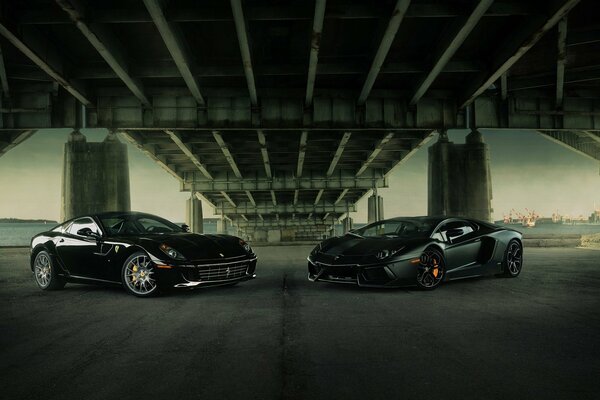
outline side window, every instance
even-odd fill
[[[473,232],[477,229],[470,223],[466,221],[452,221],[440,227],[433,237],[438,239],[444,241],[456,240]]]
[[[146,232],[162,233],[167,232],[173,232],[172,228],[157,220],[149,218],[139,218],[138,223],[143,227]]]
[[[84,218],[80,218],[76,220],[72,223],[68,229],[68,233],[74,235],[78,236],[77,232],[84,228],[90,228],[94,232],[101,234],[101,231],[91,218],[86,217]]]

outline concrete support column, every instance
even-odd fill
[[[336,235],[335,226],[333,226],[329,229],[328,233],[329,231],[329,237],[335,237]]]
[[[368,223],[370,223],[384,219],[383,206],[383,198],[376,194],[374,194],[368,198]]]
[[[266,242],[267,240],[267,231],[262,229],[257,229],[255,230],[254,230],[251,236],[253,241],[260,242]]]
[[[192,192],[192,196],[186,200],[186,223],[189,227],[191,232],[196,233],[203,233],[203,212],[202,203]]]
[[[281,242],[282,236],[282,231],[279,229],[269,229],[267,232],[267,242]]]
[[[344,233],[347,232],[352,229],[353,221],[353,219],[352,218],[348,216],[342,220],[343,231]]]
[[[217,221],[217,233],[220,234],[227,234],[228,230],[228,221],[224,218],[222,218]]]
[[[120,142],[114,133],[109,133],[103,142],[96,142],[88,143],[84,135],[74,130],[64,148],[64,162],[63,167],[61,219],[64,221],[80,215],[109,211],[130,211],[130,188],[127,146]]]
[[[467,136],[465,144],[455,144],[449,141],[445,135],[441,135],[437,143],[429,148],[428,203],[428,215],[446,215],[475,218],[486,221],[491,221],[491,201],[492,197],[488,147],[483,141],[480,131],[474,130]]]

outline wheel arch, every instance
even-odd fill
[[[35,245],[31,251],[30,260],[30,267],[33,272],[34,268],[34,265],[35,259],[40,252],[42,251],[46,251],[55,262],[56,260],[56,255],[54,251],[54,247],[52,242],[45,242],[43,243],[39,243]]]
[[[436,243],[428,243],[423,247],[423,251],[427,250],[428,249],[434,249],[440,252],[444,258],[444,261],[446,257],[444,248],[438,244]]]

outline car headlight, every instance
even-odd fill
[[[239,242],[240,244],[247,253],[252,253],[253,251],[251,247],[248,243],[243,240],[240,240]]]
[[[402,247],[395,250],[384,250],[380,251],[376,254],[376,258],[379,260],[387,259],[388,258],[396,254],[405,248],[403,247]]]
[[[316,255],[322,248],[322,246],[320,242],[311,252],[310,254],[312,255]]]
[[[183,255],[173,248],[163,243],[159,246],[160,250],[173,259],[180,260],[185,260],[185,258]]]

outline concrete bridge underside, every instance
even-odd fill
[[[386,176],[434,134],[455,128],[529,129],[595,160],[600,160],[600,30],[595,19],[598,10],[593,0],[478,1],[394,0],[377,1],[319,0],[286,4],[266,0],[246,1],[192,1],[126,0],[97,2],[78,0],[11,0],[0,5],[0,156],[43,127],[106,127],[139,148],[181,182],[181,189],[210,202],[217,212],[245,232],[274,229],[294,231],[299,238],[324,233],[332,223],[355,209],[356,202],[372,190],[387,186]]]

